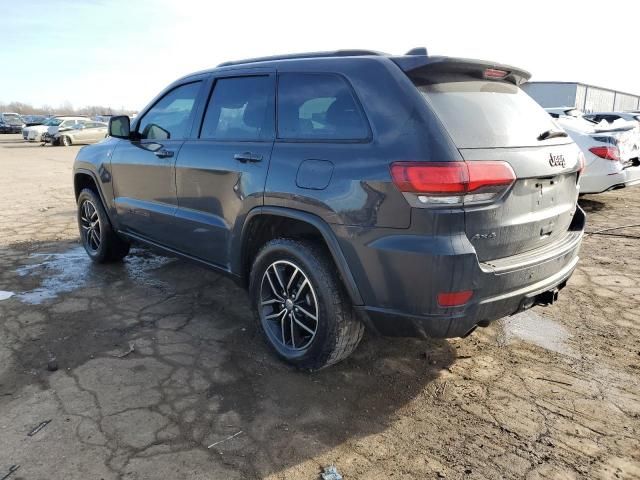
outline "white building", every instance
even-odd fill
[[[640,110],[640,96],[595,86],[574,82],[528,82],[521,86],[528,94],[542,106],[546,108],[561,107],[574,107],[586,112],[609,111],[627,111]]]

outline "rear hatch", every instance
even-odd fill
[[[510,67],[458,59],[440,59],[406,72],[440,120],[466,162],[477,170],[482,170],[481,162],[507,162],[516,176],[496,198],[483,202],[482,196],[477,195],[470,201],[464,200],[466,234],[476,251],[480,261],[487,261],[506,257],[548,246],[554,242],[559,242],[566,236],[575,212],[578,194],[577,182],[580,166],[580,150],[559,128],[547,113],[517,85],[529,75]]]

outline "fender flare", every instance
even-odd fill
[[[243,261],[241,255],[244,250],[247,237],[247,227],[252,219],[257,216],[266,215],[278,216],[298,220],[309,224],[317,229],[322,236],[326,244],[337,267],[345,287],[353,305],[362,305],[364,304],[358,288],[341,248],[335,235],[329,224],[316,215],[306,212],[285,207],[267,206],[254,207],[255,208],[248,212],[243,223],[241,237],[240,247],[237,257],[240,261],[239,266]]]
[[[118,225],[115,223],[113,218],[114,212],[112,212],[110,207],[106,200],[102,190],[102,185],[94,171],[84,168],[76,168],[73,172],[74,194],[75,197],[75,180],[77,175],[82,174],[87,175],[91,177],[96,187],[99,196],[109,220],[113,226]],[[77,192],[78,194],[81,192]],[[76,199],[77,202],[77,196]]]

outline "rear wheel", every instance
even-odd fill
[[[61,137],[59,141],[61,145],[67,147],[72,145],[72,141],[71,140],[68,136],[65,135]]]
[[[250,293],[253,305],[266,340],[281,358],[300,368],[317,370],[338,362],[350,355],[358,345],[364,333],[364,326],[356,316],[339,278],[332,260],[324,249],[310,242],[283,238],[270,241],[261,249],[254,262],[250,279]]]
[[[90,258],[97,263],[104,263],[121,260],[128,254],[130,246],[129,243],[120,238],[113,230],[100,199],[96,193],[92,190],[87,188],[82,190],[78,198],[78,211],[77,216],[82,244]]]

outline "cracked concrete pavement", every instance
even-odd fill
[[[78,147],[44,147],[22,143],[18,136],[2,135],[0,141],[0,289],[0,306],[0,479],[13,464],[20,466],[11,479],[146,479],[169,478],[212,479],[317,479],[322,466],[335,464],[346,479],[481,478],[640,478],[640,295],[638,291],[640,228],[585,237],[580,267],[554,306],[532,310],[482,329],[465,339],[444,340],[384,339],[367,336],[353,357],[336,366],[313,374],[298,372],[275,359],[262,341],[242,290],[227,279],[193,265],[136,247],[122,265],[93,266],[78,243],[70,169]],[[640,187],[583,198],[590,231],[627,224],[640,219]],[[27,434],[46,419],[52,421],[32,437]],[[57,359],[58,371],[46,370],[51,355]]]

